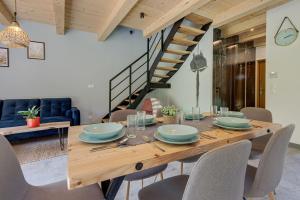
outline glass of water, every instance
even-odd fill
[[[178,111],[176,114],[176,123],[178,124],[182,124],[184,119],[183,112],[182,111]]]
[[[223,116],[227,116],[229,109],[228,107],[220,107],[220,115]]]
[[[145,111],[138,111],[136,117],[136,130],[141,131],[145,130],[145,119],[146,115]]]
[[[135,130],[136,126],[136,115],[128,115],[127,118],[127,137],[130,138],[136,138],[136,134]]]
[[[192,113],[193,121],[199,121],[200,119],[201,114],[200,107],[193,107],[192,109]]]
[[[218,106],[216,105],[212,105],[211,108],[210,113],[212,117],[216,117],[218,114]]]

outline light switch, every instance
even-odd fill
[[[88,88],[91,88],[89,89],[94,88],[94,84],[88,84]]]
[[[269,77],[272,79],[278,78],[278,73],[273,71],[274,72],[270,72]]]

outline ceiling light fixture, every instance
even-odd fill
[[[5,28],[5,29],[0,32],[0,42],[9,48],[24,48],[29,46],[30,40],[29,36],[28,35],[20,26],[16,19],[17,13],[17,7],[16,0],[15,1],[15,7],[14,18],[11,24]]]
[[[252,32],[256,29],[253,28],[251,28],[250,31]]]

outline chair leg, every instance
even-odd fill
[[[164,180],[163,173],[162,171],[160,174],[161,181],[162,180]]]
[[[141,183],[142,188],[144,188],[144,180],[142,178]]]
[[[272,192],[268,194],[269,198],[269,200],[275,200],[275,197],[273,192]]]
[[[127,188],[126,196],[126,200],[129,200],[130,190],[130,181],[128,181]]]
[[[181,162],[181,175],[183,175],[183,162]]]

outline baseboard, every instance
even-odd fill
[[[300,144],[290,143],[289,142],[289,147],[299,149],[300,151]]]

